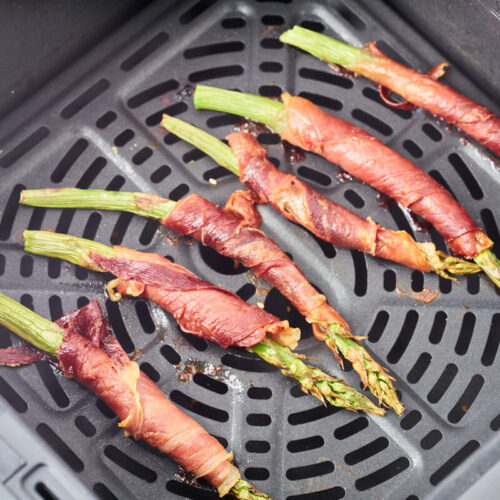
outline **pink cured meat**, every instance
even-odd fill
[[[152,446],[169,455],[172,459],[197,477],[202,477],[217,488],[222,495],[228,492],[240,476],[238,470],[231,463],[232,455],[225,450],[219,442],[197,423],[168,400],[155,383],[151,381],[127,355],[113,335],[108,331],[107,323],[97,302],[93,301],[83,308],[62,317],[57,323],[65,329],[63,341],[58,350],[57,356],[64,373],[68,377],[74,377],[87,387],[105,402],[121,420],[119,426],[123,428],[126,435],[132,435],[137,439],[144,439]]]
[[[446,240],[451,249],[457,254],[466,258],[472,258],[492,246],[492,242],[475,223],[467,212],[446,189],[421,169],[360,128],[327,113],[306,99],[299,97],[293,97],[286,93],[282,95],[286,110],[287,127],[282,133],[282,137],[293,144],[318,154],[337,164],[349,173],[398,201],[402,206],[407,207],[433,224]]]
[[[378,48],[375,42],[371,42],[362,50],[370,57],[359,57],[348,69],[367,77],[384,87],[388,88],[400,95],[409,102],[425,109],[461,129],[500,157],[500,117],[471,99],[466,97],[450,87],[438,81],[431,75],[422,74],[391,59]]]
[[[340,314],[327,303],[325,296],[319,293],[308,281],[298,266],[280,249],[278,245],[258,229],[246,226],[248,220],[252,220],[253,204],[243,205],[250,213],[249,217],[244,216],[247,212],[238,211],[244,220],[220,208],[196,194],[191,194],[177,204],[173,210],[161,221],[164,225],[183,235],[188,235],[213,248],[220,254],[229,257],[251,269],[281,291],[313,326],[315,335],[320,338],[325,337],[319,327],[335,323],[341,324],[349,332],[349,327]]]
[[[99,267],[116,275],[121,280],[117,290],[121,293],[144,297],[156,303],[172,314],[184,331],[217,343],[223,347],[232,345],[244,347],[257,344],[268,334],[274,335],[290,329],[287,321],[281,321],[273,315],[257,307],[245,302],[232,292],[218,287],[198,277],[186,269],[158,255],[140,252],[122,247],[114,247],[117,257],[107,257],[91,251],[91,258]]]

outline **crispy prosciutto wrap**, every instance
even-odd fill
[[[241,263],[278,288],[297,308],[302,315],[312,324],[315,335],[324,340],[325,334],[318,326],[326,327],[331,323],[339,323],[349,330],[348,325],[339,313],[328,304],[324,295],[320,294],[308,281],[297,265],[269,238],[261,231],[253,227],[246,227],[247,223],[254,224],[253,205],[245,205],[246,210],[238,212],[246,218],[243,220],[213,204],[197,194],[192,194],[179,202],[174,208],[162,221],[164,225],[183,235],[189,235],[220,253]]]
[[[338,64],[351,71],[366,77],[379,84],[382,99],[391,106],[406,109],[411,109],[416,106],[421,107],[461,129],[500,157],[500,117],[483,106],[437,80],[444,74],[447,63],[441,63],[430,70],[427,74],[423,74],[391,59],[377,47],[376,42],[370,42],[364,48],[359,49],[324,35],[299,26],[295,26],[281,35],[280,40],[298,47],[331,64]],[[407,102],[395,102],[388,99],[390,91],[399,94]]]
[[[67,377],[76,379],[104,401],[120,419],[119,427],[123,428],[125,435],[144,440],[154,447],[167,454],[176,462],[197,477],[202,478],[217,488],[221,496],[227,494],[240,480],[240,472],[231,462],[233,457],[222,445],[195,421],[170,402],[154,382],[140,370],[138,364],[130,359],[110,331],[97,301],[93,301],[84,307],[65,315],[54,324],[39,318],[29,310],[21,311],[22,305],[12,310],[23,314],[25,319],[27,314],[35,315],[34,325],[40,320],[53,325],[51,334],[59,334],[59,344],[51,346],[55,355],[52,359]],[[0,364],[14,366],[52,357],[30,346],[21,346],[0,350]],[[5,296],[1,296],[1,307],[5,307]],[[27,338],[30,333],[25,331],[23,336]],[[0,323],[3,318],[0,310]]]
[[[275,209],[290,220],[308,229],[320,238],[340,247],[352,248],[379,257],[388,259],[425,272],[432,271],[423,251],[407,232],[401,231],[396,232],[384,229],[370,219],[363,219],[344,207],[335,203],[310,187],[295,176],[281,172],[268,158],[265,150],[253,135],[242,131],[228,135],[229,143],[238,160],[241,174],[240,179],[252,191],[259,202],[271,204]]]
[[[376,138],[362,129],[326,112],[308,100],[285,93],[282,97],[286,112],[286,127],[280,135],[291,143],[318,154],[339,165],[349,173],[396,200],[403,206],[408,208],[433,224],[446,240],[453,252],[465,258],[473,258],[483,251],[490,248],[493,243],[477,225],[466,211],[445,188],[420,168],[388,147]]]
[[[287,320],[282,321],[266,311],[243,301],[234,293],[216,286],[198,277],[186,269],[156,254],[146,253],[118,246],[114,246],[115,256],[109,257],[96,252],[90,252],[90,259],[101,270],[112,273],[119,278],[112,283],[119,294],[144,297],[154,302],[172,314],[183,331],[217,343],[223,347],[234,346],[247,347],[259,343],[267,334],[286,345],[290,342],[294,348],[297,340],[296,332],[290,335],[291,331]]]

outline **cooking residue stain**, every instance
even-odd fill
[[[414,300],[419,301],[425,303],[430,303],[434,301],[440,294],[439,289],[429,289],[425,286],[422,291],[416,292],[415,291],[407,292],[403,290],[396,286],[396,292],[400,295],[411,296]]]
[[[285,158],[287,159],[289,163],[293,164],[305,161],[305,152],[298,147],[291,144],[285,140],[281,140],[281,144]]]
[[[414,230],[418,232],[422,232],[429,233],[429,232],[432,227],[432,226],[429,222],[418,215],[414,213],[410,210],[406,209],[408,212],[410,216],[411,221],[411,225]]]
[[[353,182],[354,180],[354,178],[348,173],[344,170],[340,168],[336,174],[336,179],[341,183],[349,182]]]
[[[192,85],[188,84],[187,84],[179,91],[178,91],[176,95],[180,97],[182,99],[191,98],[194,92],[194,89]]]
[[[197,373],[201,373],[219,380],[222,378],[222,373],[224,369],[223,365],[216,365],[210,362],[203,361],[190,358],[184,365],[180,364],[176,365],[176,369],[180,370],[177,376],[178,380],[182,382],[191,382],[193,377]]]
[[[203,486],[196,478],[195,476],[181,467],[179,467],[178,471],[175,475],[175,478],[180,482],[189,486],[194,486],[200,488],[204,487]]]
[[[139,349],[140,348],[135,348],[135,349],[131,356],[130,357],[131,361],[135,361],[143,356],[144,353],[143,350]]]
[[[217,365],[210,362],[189,358],[187,362],[183,364],[181,363],[175,366],[179,371],[177,379],[182,382],[191,382],[193,378],[198,372],[214,379],[225,383],[232,389],[235,396],[239,396],[244,392],[245,388],[240,379],[233,373],[222,365]]]
[[[262,124],[245,118],[232,128],[236,132],[244,131],[253,135],[256,136],[260,134],[267,134],[271,132],[269,128]]]
[[[357,74],[333,63],[329,63],[328,66],[332,73],[333,73],[344,78],[348,78],[351,79],[356,78]]]
[[[264,280],[257,275],[255,273],[252,269],[245,272],[245,276],[246,276],[248,281],[255,286],[257,295],[261,297],[265,297],[271,291],[272,287]]]
[[[392,198],[382,193],[378,193],[377,196],[378,201],[380,205],[383,209],[387,209],[390,206],[396,203],[396,201]]]

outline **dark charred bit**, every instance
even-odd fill
[[[191,98],[194,92],[194,89],[192,85],[188,84],[186,84],[181,90],[176,93],[177,96],[182,100],[189,98]]]
[[[258,137],[259,134],[266,134],[270,133],[270,129],[264,125],[258,122],[245,118],[241,120],[241,122],[234,126],[233,129],[236,133],[237,132],[243,131]]]
[[[191,358],[184,364],[184,368],[181,364],[176,365],[176,368],[181,371],[177,374],[177,379],[182,382],[191,382],[193,377],[197,373],[201,373],[210,377],[216,378],[220,380],[222,372],[224,368],[222,365],[216,365],[212,363],[204,361],[192,359]]]
[[[352,182],[355,180],[354,179],[351,175],[341,168],[338,169],[340,170],[336,173],[336,177],[338,181],[342,183],[348,182]]]
[[[382,208],[386,209],[390,206],[396,203],[396,201],[392,198],[382,193],[378,193],[377,196],[379,203]]]
[[[291,164],[302,162],[305,160],[305,152],[298,147],[291,144],[287,140],[282,140],[281,143],[283,150],[284,155],[287,161]]]
[[[429,233],[432,227],[432,224],[418,215],[414,213],[410,210],[408,210],[411,220],[411,224],[413,229],[418,232],[422,232]]]
[[[175,478],[180,482],[189,486],[193,486],[196,487],[201,488],[204,486],[201,482],[196,479],[194,475],[187,471],[182,467],[179,466],[178,472],[175,474]]]
[[[356,73],[355,73],[333,63],[328,63],[328,66],[332,73],[345,78],[351,78],[349,79],[355,78],[357,77]]]
[[[144,353],[143,350],[139,349],[140,348],[135,348],[135,349],[131,356],[130,357],[131,361],[135,361],[143,356]]]

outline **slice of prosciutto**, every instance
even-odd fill
[[[430,222],[443,236],[454,253],[471,260],[483,251],[491,247],[493,243],[467,212],[445,188],[420,168],[391,149],[376,138],[360,128],[344,120],[334,117],[306,99],[285,93],[282,96],[285,107],[287,125],[281,135],[285,140],[308,151],[313,152],[340,166],[350,174],[389,196]]]
[[[378,48],[375,42],[370,42],[363,48],[362,53],[368,57],[359,57],[350,65],[349,69],[370,79],[400,95],[408,102],[425,109],[461,129],[500,157],[500,117],[478,103],[441,82],[437,81],[432,71],[428,74],[423,74],[391,59]],[[437,67],[442,69],[447,63],[443,63]]]
[[[231,291],[216,286],[198,277],[186,269],[157,254],[146,253],[118,246],[114,246],[116,256],[108,257],[95,252],[90,252],[91,261],[102,270],[113,273],[116,277],[116,290],[121,294],[144,297],[156,303],[174,316],[182,330],[217,343],[223,347],[232,346],[248,347],[260,343],[267,334],[281,344],[294,348],[298,340],[298,330],[290,328],[287,320],[282,321],[273,315],[253,305],[247,303]]]
[[[226,495],[240,478],[240,473],[232,463],[232,454],[226,451],[221,444],[195,421],[170,402],[154,382],[149,379],[139,368],[138,364],[130,359],[110,331],[98,303],[94,301],[82,308],[60,318],[56,323],[64,329],[63,340],[57,351],[57,362],[64,375],[77,380],[88,388],[104,401],[120,419],[119,426],[124,429],[125,435],[144,440],[154,447],[167,454],[176,462],[196,477],[203,478],[218,489],[220,496]],[[31,362],[38,360],[33,349],[8,348],[0,351],[0,364],[21,364],[29,362],[26,356],[31,355]],[[17,350],[17,362],[14,356]]]
[[[249,268],[278,289],[291,302],[313,327],[315,337],[325,340],[321,328],[333,323],[339,323],[349,332],[349,327],[340,314],[327,303],[325,296],[319,293],[308,281],[300,269],[280,248],[277,244],[257,228],[251,227],[257,219],[253,203],[246,192],[236,191],[236,197],[244,202],[230,202],[224,210],[197,194],[192,194],[180,201],[161,223],[183,235],[188,235],[206,245],[211,247],[224,256],[231,258]],[[238,216],[234,215],[234,205],[238,205]]]
[[[238,161],[241,174],[240,178],[261,202],[269,203],[279,212],[290,220],[303,226],[320,238],[337,246],[355,249],[379,257],[391,260],[413,268],[427,272],[431,271],[423,252],[409,234],[403,231],[392,231],[382,228],[370,219],[364,219],[342,206],[335,203],[310,187],[295,176],[281,172],[268,158],[265,150],[253,135],[243,132],[239,132],[228,135],[229,143]]]

